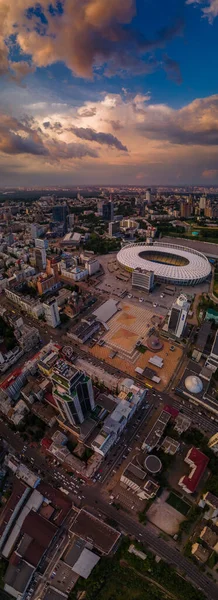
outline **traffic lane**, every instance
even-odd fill
[[[144,527],[125,515],[118,511],[112,506],[103,501],[98,496],[98,500],[94,499],[90,489],[87,494],[87,501],[94,502],[94,508],[100,510],[105,515],[113,519],[121,527],[124,534],[132,535],[141,542],[148,546],[156,553],[169,563],[183,571],[190,580],[197,588],[202,590],[211,600],[217,600],[217,586],[211,582],[211,580],[198,570],[198,568],[185,557],[171,547],[168,543],[154,535]]]
[[[168,395],[163,392],[159,392],[158,390],[152,390],[152,396],[155,402],[158,400],[166,404],[169,403],[173,405],[176,408],[181,411],[182,410],[185,415],[189,416],[194,419],[194,423],[199,423],[206,432],[216,433],[218,425],[215,424],[212,419],[208,416],[199,415],[197,409],[202,407],[198,406],[192,407],[189,401],[184,399],[184,398],[180,400],[175,398]],[[203,412],[203,407],[201,412]]]

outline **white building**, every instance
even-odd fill
[[[52,298],[43,303],[43,305],[44,313],[47,324],[51,327],[55,328],[61,324],[57,301],[55,298]]]
[[[132,273],[132,287],[135,288],[150,292],[152,289],[154,285],[154,273],[153,271],[149,271],[138,268],[139,269],[135,269]]]
[[[100,263],[99,263],[98,259],[92,258],[94,259],[90,259],[85,262],[85,268],[88,272],[88,275],[91,276],[95,274],[95,273],[99,271],[100,267]]]
[[[189,310],[190,308],[190,304],[185,294],[181,294],[176,301],[172,306],[169,317],[168,324],[168,331],[178,338],[182,337],[185,327]]]
[[[5,292],[9,300],[18,305],[28,314],[33,317],[37,319],[44,314],[44,309],[42,303],[38,302],[38,304],[33,298],[27,297],[25,297],[19,294],[18,293],[8,289],[6,289]]]

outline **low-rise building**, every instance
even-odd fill
[[[218,540],[218,536],[216,532],[211,529],[210,527],[206,526],[202,529],[202,530],[199,537],[204,542],[211,548],[214,548],[216,545]]]
[[[190,465],[190,471],[189,475],[185,475],[181,477],[178,483],[186,493],[194,493],[196,490],[205,471],[209,461],[208,457],[195,447],[192,447],[188,452],[185,459],[185,462]]]
[[[163,441],[161,445],[161,447],[165,454],[175,455],[178,451],[180,447],[180,443],[176,440],[168,436],[166,436]]]
[[[84,509],[82,509],[78,514],[71,527],[71,532],[80,538],[84,539],[86,541],[99,551],[103,555],[107,555],[114,551],[119,541],[121,534],[115,529]]]
[[[192,546],[191,552],[192,554],[199,562],[204,563],[208,560],[210,554],[208,550],[200,544],[196,542]]]
[[[124,487],[128,492],[128,490],[137,495],[140,500],[147,500],[155,497],[159,488],[158,483],[148,475],[146,471],[140,467],[134,459],[129,463],[121,475],[120,482],[122,487]]]

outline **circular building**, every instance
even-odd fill
[[[146,340],[146,344],[149,349],[154,352],[160,351],[163,347],[163,344],[161,340],[157,336],[153,335],[152,335]]]
[[[155,455],[148,455],[145,460],[144,462],[144,466],[147,472],[151,473],[153,475],[157,474],[161,471],[162,467],[162,464],[159,458]]]
[[[200,394],[203,388],[203,384],[201,380],[198,376],[193,375],[189,375],[185,380],[185,387],[189,392],[193,394]]]
[[[136,270],[147,271],[153,271],[155,279],[161,282],[182,285],[194,285],[204,281],[211,274],[211,266],[208,260],[204,254],[193,249],[187,247],[174,244],[167,244],[155,242],[152,246],[140,243],[133,244],[129,244],[121,249],[117,255],[117,260],[120,266],[126,270],[132,272]]]

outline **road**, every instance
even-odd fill
[[[217,600],[218,594],[218,589],[216,585],[193,564],[190,560],[186,558],[178,551],[173,548],[161,538],[153,534],[143,526],[121,512],[117,510],[111,505],[109,505],[101,499],[100,495],[96,493],[95,489],[91,488],[85,492],[87,502],[89,503],[90,509],[96,508],[104,515],[112,519],[118,524],[120,529],[123,533],[134,537],[140,542],[146,545],[156,554],[178,569],[181,574],[185,575],[193,584],[196,587],[205,593],[210,600]]]
[[[103,499],[101,495],[101,490],[102,484],[98,484],[90,486],[77,482],[77,479],[70,476],[62,469],[52,465],[35,449],[30,447],[23,451],[24,445],[22,440],[19,436],[9,429],[3,421],[0,421],[0,434],[14,450],[16,454],[23,453],[22,461],[36,470],[37,469],[43,469],[43,476],[46,481],[57,487],[61,485],[66,486],[70,492],[69,496],[78,507],[85,506],[92,511],[93,509],[114,520],[118,525],[120,530],[126,534],[133,536],[143,543],[169,563],[176,567],[189,578],[192,583],[206,594],[210,600],[217,600],[217,587],[191,562],[161,538],[153,534],[144,527],[125,514],[117,510]],[[151,408],[150,406],[147,412],[145,409],[145,415],[141,422],[146,419]],[[130,428],[129,433],[130,438],[135,435]],[[118,452],[115,461],[119,460],[120,453]],[[32,457],[33,465],[31,462]]]
[[[210,436],[215,434],[218,430],[218,422],[210,413],[210,411],[206,412],[202,407],[193,405],[189,400],[184,398],[180,399],[176,398],[175,395],[170,395],[165,392],[160,392],[154,389],[149,393],[155,403],[161,402],[165,404],[170,404],[176,408],[185,415],[189,417],[192,421],[192,427],[196,426],[206,434]]]

